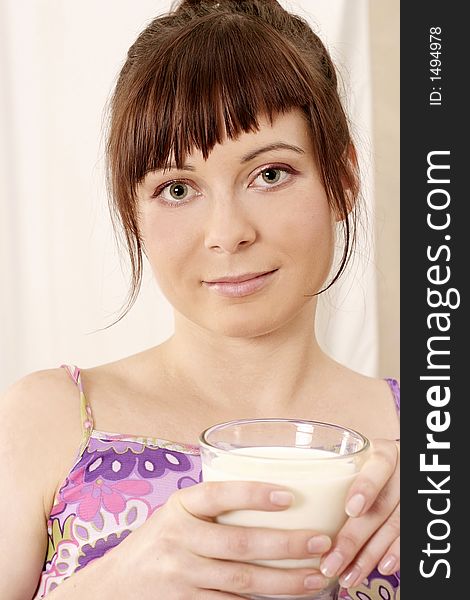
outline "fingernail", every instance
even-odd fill
[[[336,575],[340,569],[343,563],[343,558],[339,552],[335,551],[327,556],[325,560],[322,563],[320,569],[325,577],[332,577]]]
[[[321,589],[327,585],[327,581],[322,575],[318,574],[309,575],[305,578],[304,583],[305,588],[310,590],[315,589]]]
[[[341,586],[348,588],[353,587],[360,578],[361,574],[361,570],[358,565],[354,565],[353,568],[349,569],[346,574],[342,575],[339,579]]]
[[[294,501],[294,496],[291,492],[287,491],[282,491],[279,490],[270,492],[270,500],[273,504],[281,506],[289,506]]]
[[[355,517],[359,516],[364,507],[366,503],[366,498],[361,494],[356,494],[349,500],[346,506],[345,510],[348,516]]]
[[[378,570],[383,574],[386,575],[391,574],[393,573],[395,569],[394,568],[397,563],[397,560],[395,556],[391,555],[387,557],[379,564]]]
[[[307,544],[309,552],[313,554],[321,554],[328,551],[331,546],[331,541],[329,537],[324,535],[316,536],[309,539]]]

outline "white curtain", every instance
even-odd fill
[[[0,0],[0,264],[1,282],[0,305],[0,390],[32,370],[55,367],[66,361],[85,368],[120,358],[161,342],[173,332],[172,312],[147,270],[139,300],[125,319],[109,329],[97,331],[112,322],[127,294],[127,260],[118,256],[108,215],[104,184],[103,137],[104,107],[130,44],[150,20],[170,7],[168,0],[81,0]],[[308,19],[326,42],[341,71],[347,96],[347,106],[358,144],[363,174],[364,202],[372,209],[371,93],[368,24],[368,0],[293,0],[280,3]],[[369,223],[368,241],[359,240],[357,258],[342,284],[322,298],[318,323],[322,344],[338,360],[366,374],[375,375],[378,349],[373,240],[373,223]]]

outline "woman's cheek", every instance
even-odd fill
[[[278,230],[278,237],[298,251],[304,253],[309,248],[324,246],[327,248],[334,243],[334,221],[328,209],[312,207],[303,205],[298,207],[294,205],[292,209],[285,214],[280,222],[280,226]]]
[[[154,223],[152,227],[146,229],[146,239],[147,257],[157,283],[167,298],[171,298],[182,283],[198,279],[202,274],[198,258],[200,256],[197,230],[197,226],[189,221],[163,218],[158,223]]]

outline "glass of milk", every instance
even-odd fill
[[[218,517],[217,522],[230,525],[262,527],[284,529],[311,529],[318,533],[324,533],[333,539],[346,521],[345,502],[348,489],[366,458],[370,443],[362,434],[339,425],[313,421],[275,418],[238,420],[215,425],[202,432],[199,439],[202,463],[203,481],[223,481],[234,480],[266,482],[284,486],[294,493],[295,499],[291,507],[279,512],[252,510],[241,510],[228,512]],[[325,589],[313,595],[291,596],[280,595],[272,596],[255,595],[252,599],[298,600],[333,600],[337,598],[339,587],[337,578],[332,578]],[[280,568],[305,567],[319,568],[320,559],[316,557],[305,559],[255,560],[249,562]]]

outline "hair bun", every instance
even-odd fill
[[[277,0],[181,0],[176,8],[179,10],[183,10],[186,8],[199,8],[207,10],[211,10],[221,8],[225,8],[235,10],[240,9],[245,10],[248,8],[255,9],[262,8],[262,6],[270,4],[271,6],[276,5],[283,10]]]

